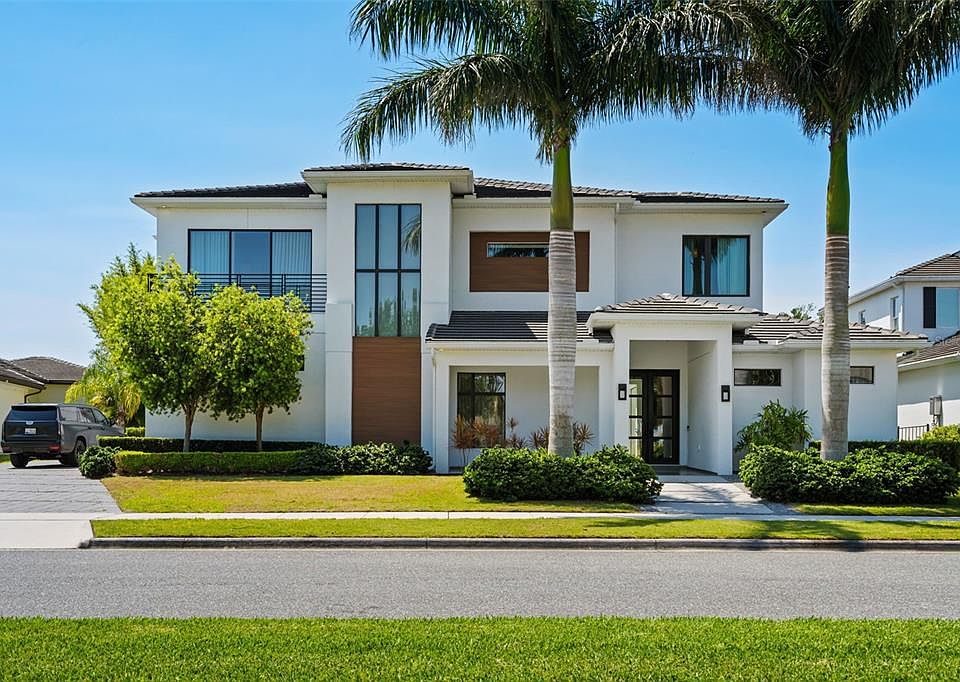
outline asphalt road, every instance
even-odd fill
[[[960,553],[880,551],[868,552],[811,551],[670,551],[234,550],[20,550],[0,552],[0,616],[38,615],[68,617],[150,616],[159,617],[222,616],[253,617],[436,617],[482,615],[613,615],[638,616],[703,615],[785,618],[805,616],[887,618],[927,617],[960,618]]]

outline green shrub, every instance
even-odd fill
[[[99,439],[100,444],[130,451],[157,453],[181,452],[183,448],[183,440],[178,438],[137,437],[124,436],[106,436]],[[209,452],[256,452],[256,440],[213,440],[191,439],[191,450]],[[280,451],[303,450],[318,445],[314,442],[288,441],[263,441],[263,451]]]
[[[116,448],[106,447],[97,445],[93,446],[81,453],[78,460],[78,467],[80,472],[84,477],[94,479],[100,479],[112,475],[116,470],[116,465],[115,458],[119,450]]]
[[[783,407],[778,401],[771,401],[763,406],[755,421],[743,427],[738,433],[737,450],[747,450],[751,446],[771,446],[787,449],[801,449],[813,435],[807,421],[807,410]]]
[[[960,424],[952,424],[933,428],[921,436],[921,441],[943,441],[960,442]]]
[[[132,437],[143,438],[145,435],[145,427],[126,427],[124,430],[124,437]]]
[[[838,461],[822,461],[815,450],[795,452],[769,446],[752,447],[740,463],[740,478],[753,495],[776,502],[814,502],[880,504],[909,503],[937,503],[956,493],[960,485],[960,474],[940,460],[920,454],[872,449],[859,450]]]
[[[937,459],[960,471],[960,441],[941,439],[922,439],[913,441],[850,441],[848,445],[848,452],[854,452],[866,449],[882,450],[888,452],[893,452],[919,454]],[[811,441],[810,448],[819,451],[820,447],[820,441]]]
[[[603,447],[593,454],[564,458],[542,450],[495,448],[484,449],[464,470],[464,485],[467,493],[476,497],[510,501],[521,500],[583,499],[645,503],[651,502],[661,490],[662,486],[652,468],[639,458],[631,456],[624,446]]]
[[[151,473],[186,474],[291,474],[314,475],[367,474],[423,474],[429,471],[432,461],[429,454],[420,447],[406,443],[402,445],[370,443],[342,448],[318,443],[307,449],[255,452],[239,451],[233,452],[192,451],[188,453],[178,452],[146,452],[123,450],[116,455],[117,472],[124,475],[141,475]]]

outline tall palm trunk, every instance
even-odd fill
[[[566,141],[554,149],[549,248],[548,362],[549,370],[549,435],[548,450],[564,457],[574,455],[573,430],[573,414],[576,348],[576,280],[575,241],[573,229],[574,211],[570,162],[570,142]]]
[[[835,126],[831,129],[830,144],[830,168],[827,193],[824,292],[825,299],[821,363],[821,391],[822,425],[821,458],[826,459],[841,459],[846,456],[848,447],[849,382],[850,372],[850,340],[847,314],[849,290],[849,231],[850,199],[847,150],[847,127]]]

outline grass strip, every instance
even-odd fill
[[[225,619],[154,620],[142,619],[76,620],[0,619],[0,669],[4,676],[42,680],[139,679],[278,679],[291,680],[472,679],[495,680],[720,679],[863,680],[955,679],[960,668],[960,623],[947,621],[911,621],[759,620],[703,618],[640,619],[610,618],[472,618],[433,620],[259,620]]]
[[[470,497],[464,491],[462,478],[458,476],[224,476],[158,476],[136,477],[120,476],[104,479],[104,483],[122,510],[133,512],[227,512],[348,511],[630,511],[635,507],[627,504],[585,501],[499,502]]]
[[[574,518],[570,519],[353,519],[341,520],[319,519],[215,519],[93,520],[93,529],[97,537],[492,537],[583,538],[696,538],[847,539],[960,540],[960,522],[934,521],[927,522],[763,520]]]
[[[935,505],[868,505],[812,503],[794,504],[793,507],[802,513],[828,515],[855,515],[878,516],[890,515],[907,516],[923,516],[940,517],[955,516],[960,517],[960,497],[952,497],[945,504]]]

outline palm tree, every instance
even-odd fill
[[[848,169],[848,141],[852,136],[872,132],[896,113],[908,106],[922,88],[941,79],[960,60],[960,4],[955,0],[913,0],[909,2],[878,0],[738,0],[714,3],[714,7],[730,16],[741,32],[742,90],[729,90],[720,98],[725,105],[757,105],[795,112],[806,136],[828,140],[830,161],[826,197],[825,294],[821,369],[823,426],[821,456],[825,459],[841,459],[847,454],[850,347],[847,307],[849,282],[850,191]]]
[[[494,129],[522,124],[537,143],[539,160],[553,164],[550,219],[548,280],[549,450],[567,457],[574,453],[573,407],[576,342],[576,306],[573,189],[571,175],[571,149],[583,126],[639,113],[688,112],[706,71],[684,59],[677,48],[686,32],[697,30],[700,25],[688,21],[686,2],[659,12],[666,3],[584,0],[361,0],[354,9],[352,33],[386,59],[408,51],[449,51],[458,55],[416,59],[414,69],[394,74],[376,88],[364,94],[348,117],[342,139],[344,146],[366,162],[386,137],[397,140],[409,137],[422,127],[431,127],[446,144],[472,140],[477,128]],[[628,39],[629,60],[611,58],[615,43]],[[627,23],[634,29],[627,37],[621,30]]]
[[[85,370],[80,380],[69,387],[66,393],[66,400],[70,402],[84,401],[100,410],[107,416],[113,418],[118,426],[122,428],[136,415],[141,406],[141,396],[139,390],[126,374],[112,359],[103,346],[97,346],[91,354],[92,362]]]

